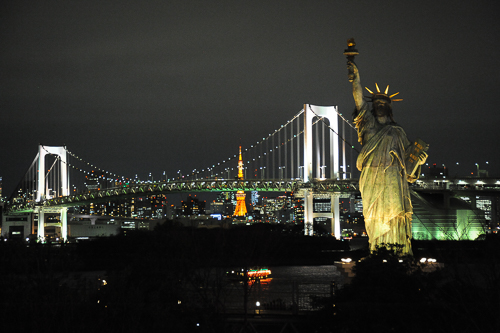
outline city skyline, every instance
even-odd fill
[[[499,46],[494,41],[499,29],[492,7],[480,3],[428,2],[411,4],[391,2],[382,5],[362,0],[355,3],[313,2],[254,2],[246,4],[222,1],[215,4],[194,1],[152,2],[143,3],[89,2],[84,7],[75,2],[60,3],[52,1],[44,4],[10,3],[1,14],[0,90],[2,157],[0,161],[0,175],[3,179],[3,194],[8,196],[35,157],[38,144],[61,145],[103,169],[131,177],[167,174],[170,178],[179,170],[202,168],[237,154],[237,141],[245,148],[262,139],[294,116],[305,103],[320,105],[338,105],[341,113],[349,119],[354,107],[343,53],[348,38],[354,37],[360,53],[356,60],[364,87],[388,86],[404,100],[394,105],[394,118],[406,131],[410,140],[419,137],[430,144],[428,163],[445,164],[453,174],[467,175],[476,170],[476,163],[494,175],[500,170],[499,146],[496,126],[500,116],[494,109],[495,89],[500,86]]]

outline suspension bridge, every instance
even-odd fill
[[[358,154],[352,143],[357,134],[352,124],[343,117],[335,106],[316,106],[306,104],[301,110],[272,133],[241,151],[243,163],[242,176],[238,176],[238,159],[236,154],[216,163],[183,174],[179,171],[175,178],[153,181],[142,181],[137,178],[127,177],[102,169],[72,152],[64,146],[49,146],[39,145],[36,156],[6,204],[3,225],[10,224],[15,227],[19,216],[30,216],[31,224],[35,225],[38,238],[43,239],[45,225],[54,225],[61,228],[61,238],[68,239],[68,208],[159,194],[177,193],[243,191],[287,192],[303,200],[304,212],[304,235],[314,235],[313,222],[316,217],[330,219],[332,232],[335,237],[340,238],[340,225],[339,198],[349,197],[352,193],[358,191],[357,177],[353,177],[354,161]],[[420,179],[412,188],[418,191],[441,193],[445,207],[449,207],[450,198],[457,195],[468,195],[474,199],[476,195],[498,196],[500,192],[500,180],[476,177],[471,179]],[[319,199],[322,203],[329,200],[330,208],[315,212],[314,201]],[[45,214],[60,214],[59,222],[46,222]],[[416,211],[414,217],[419,218]]]
[[[316,217],[326,217],[331,219],[335,237],[340,238],[339,205],[339,198],[357,190],[357,180],[352,179],[352,162],[356,154],[350,138],[357,137],[353,125],[340,114],[336,106],[318,106],[306,104],[299,112],[273,132],[242,151],[244,174],[243,178],[237,178],[237,156],[233,155],[223,160],[185,174],[179,172],[175,178],[156,181],[141,181],[136,178],[122,176],[100,168],[78,156],[64,146],[49,146],[39,145],[35,158],[7,203],[8,214],[21,214],[32,213],[37,216],[38,226],[37,231],[38,237],[44,239],[45,213],[60,213],[61,238],[67,239],[67,207],[87,205],[94,202],[164,193],[241,191],[292,192],[294,196],[304,199],[304,221],[311,227],[303,229],[306,235],[313,235],[312,222]],[[313,207],[314,198],[331,199],[331,212],[315,213]]]

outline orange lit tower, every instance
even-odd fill
[[[242,190],[238,190],[236,196],[237,202],[234,214],[234,216],[245,216],[247,212],[245,201],[246,194]],[[243,180],[244,176],[243,175],[243,163],[241,151],[241,146],[239,146],[239,151],[238,172],[238,180]]]

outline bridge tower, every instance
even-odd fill
[[[337,135],[330,134],[329,154],[330,172],[329,177],[321,170],[322,166],[317,161],[315,169],[313,171],[313,135],[312,131],[313,119],[316,117],[322,117],[328,119],[330,128],[338,134],[338,111],[336,106],[319,106],[304,104],[304,152],[303,150],[304,167],[303,181],[307,184],[316,178],[320,181],[327,178],[334,179],[339,179],[339,143]],[[325,192],[327,193],[315,193],[312,188],[305,187],[299,195],[304,197],[304,234],[312,236],[314,231],[313,228],[313,222],[315,217],[326,217],[331,219],[332,226],[331,229],[338,240],[341,236],[340,229],[339,193]],[[331,209],[329,213],[314,213],[314,197],[323,198],[329,197],[331,201]]]
[[[57,160],[54,164],[58,163],[59,170],[58,191],[56,191],[56,195],[65,196],[69,195],[69,176],[67,168],[67,152],[65,146],[49,146],[39,145],[38,153],[36,158],[38,159],[36,195],[36,202],[40,203],[44,200],[49,199],[54,195],[49,192],[46,180],[46,173],[45,158],[48,154],[57,156]],[[67,218],[67,207],[59,208],[44,208],[43,206],[39,205],[36,211],[38,212],[38,231],[37,235],[39,239],[44,239],[45,235],[45,213],[60,213],[60,218],[61,236],[62,240],[66,240],[68,235]]]
[[[246,205],[245,201],[246,195],[243,190],[238,190],[236,196],[237,202],[234,214],[234,216],[238,216],[241,217],[246,215],[247,211]],[[241,146],[239,146],[239,151],[238,172],[238,180],[242,180],[244,179],[243,172],[243,163],[241,150]]]

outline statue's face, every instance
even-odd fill
[[[391,109],[391,108],[390,104],[386,101],[382,99],[377,99],[373,102],[373,106],[375,111],[375,115],[378,117],[389,116]]]

